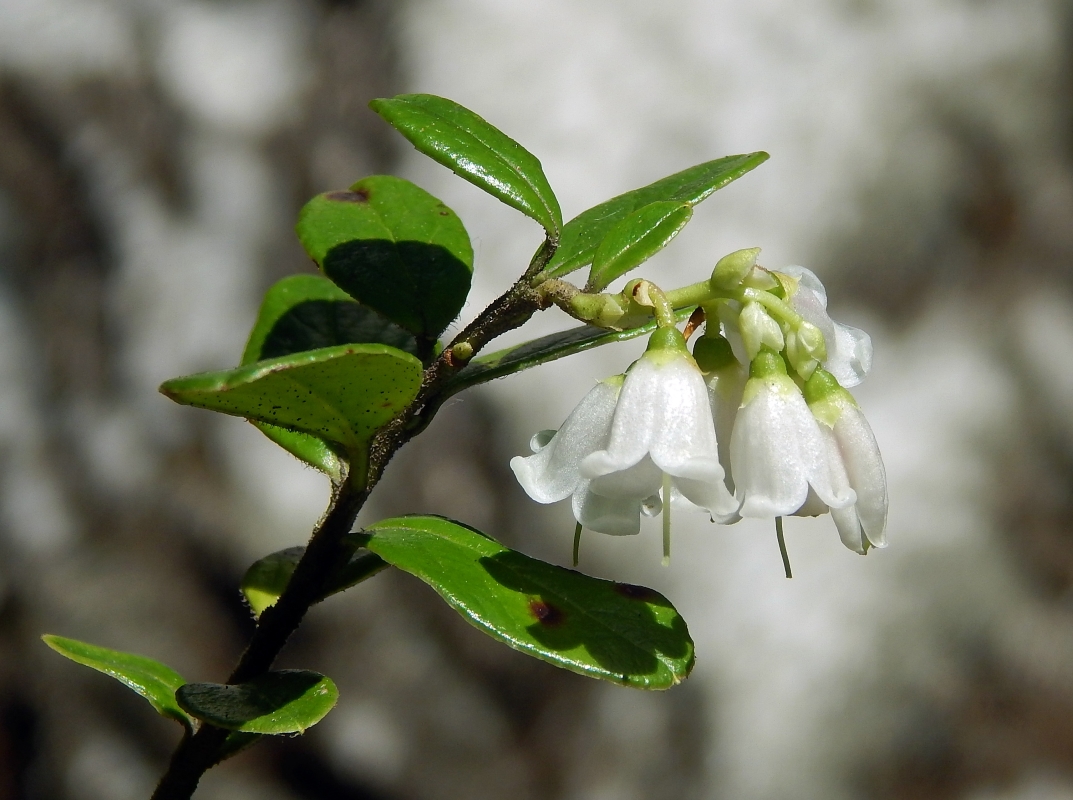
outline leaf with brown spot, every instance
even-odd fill
[[[580,674],[638,688],[667,689],[687,677],[694,663],[694,649],[684,620],[665,597],[652,590],[603,580],[534,559],[503,546],[474,529],[438,516],[407,516],[382,521],[363,531],[362,544],[387,562],[418,577],[437,591],[453,608],[478,629],[520,651]]]

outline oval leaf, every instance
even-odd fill
[[[193,717],[220,728],[254,734],[278,734],[301,733],[321,720],[334,706],[338,699],[338,689],[330,679],[315,672],[303,670],[283,670],[271,672],[245,683],[234,685],[206,683],[185,684],[175,693],[179,705]],[[247,744],[240,740],[236,744]]]
[[[376,312],[359,304],[333,282],[322,275],[299,274],[286,277],[274,284],[266,293],[242,358],[242,366],[261,360],[335,345],[355,343],[382,343],[415,354],[417,346],[414,337]],[[253,423],[269,438],[302,460],[325,473],[337,483],[342,479],[344,470],[341,455],[326,441],[313,435],[263,423]]]
[[[244,351],[241,364],[342,344],[374,343],[385,344],[416,355],[416,343],[412,335],[373,310],[361,305],[332,281],[322,275],[298,274],[282,278],[266,292],[255,324]]]
[[[610,230],[595,252],[588,282],[585,288],[586,292],[599,292],[620,276],[642,264],[666,246],[689,221],[693,213],[691,205],[674,201],[659,201],[650,204],[627,216]]]
[[[375,310],[417,336],[433,341],[460,312],[469,291],[472,276],[473,254],[468,235],[456,214],[433,196],[408,181],[392,176],[372,176],[356,183],[347,191],[330,192],[313,198],[302,209],[296,229],[303,246],[329,277],[357,301]]]
[[[682,617],[663,596],[650,589],[592,578],[581,573],[546,563],[511,550],[468,527],[440,517],[412,516],[385,520],[366,530],[366,547],[386,561],[426,582],[468,621],[486,633],[520,651],[581,674],[639,688],[664,690],[686,678],[694,663],[693,645]]]
[[[564,228],[558,249],[543,271],[545,277],[561,277],[583,267],[592,261],[597,248],[615,226],[634,211],[657,201],[673,201],[695,205],[708,197],[714,192],[750,171],[768,159],[768,153],[758,152],[750,154],[730,156],[694,166],[641,188],[622,194],[589,209],[568,222]]]
[[[286,587],[295,568],[305,551],[304,547],[299,546],[285,549],[271,554],[259,560],[249,567],[242,579],[240,587],[255,617],[259,617],[262,612],[276,602]],[[366,551],[359,551],[361,542],[352,536],[348,542],[350,554],[346,562],[334,570],[325,581],[325,589],[317,600],[322,600],[365,580],[388,566],[380,557]]]
[[[73,661],[108,675],[122,683],[147,700],[158,713],[181,722],[188,728],[192,727],[192,720],[180,707],[175,698],[176,690],[185,684],[185,680],[176,672],[166,665],[144,656],[113,650],[76,640],[53,635],[43,635],[42,639],[51,649]]]
[[[415,398],[422,379],[422,364],[410,354],[379,344],[358,344],[321,349],[259,362],[227,371],[207,373],[171,380],[161,386],[160,391],[178,403],[221,412],[313,434],[341,446],[350,453],[362,454],[372,436]]]
[[[447,167],[460,176],[541,224],[551,239],[556,239],[562,227],[562,217],[558,202],[536,157],[519,144],[473,112],[448,99],[428,94],[407,94],[388,99],[375,99],[370,104],[371,108],[401,133],[421,152]]]

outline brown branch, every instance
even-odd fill
[[[311,606],[323,597],[324,583],[341,560],[351,555],[342,542],[394,453],[427,426],[443,402],[443,390],[450,378],[465,366],[469,359],[493,339],[522,325],[546,304],[530,284],[531,277],[539,272],[555,252],[555,244],[547,240],[535,256],[523,277],[472,321],[425,371],[419,393],[413,402],[372,440],[367,468],[362,476],[349,476],[337,487],[328,509],[313,533],[301,559],[277,602],[262,613],[253,636],[227,683],[243,683],[266,673]],[[194,735],[185,737],[173,754],[169,766],[153,794],[152,800],[189,800],[204,773],[218,762],[229,731],[203,723]],[[468,354],[465,359],[454,357],[455,347]]]

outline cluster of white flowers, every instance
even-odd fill
[[[773,272],[755,265],[757,250],[748,250],[722,258],[711,279],[714,299],[703,304],[706,326],[690,354],[684,334],[668,324],[654,331],[645,354],[624,373],[599,382],[580,402],[558,431],[542,431],[532,438],[533,456],[514,458],[510,464],[524,490],[536,501],[550,504],[571,496],[574,516],[583,528],[615,535],[637,534],[641,514],[654,515],[673,507],[707,511],[713,522],[728,524],[746,517],[812,516],[830,511],[844,545],[859,553],[885,545],[887,498],[883,463],[871,429],[847,388],[859,384],[871,366],[871,342],[866,333],[830,320],[825,289],[813,273],[799,266]]]

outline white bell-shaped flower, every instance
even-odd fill
[[[716,522],[735,518],[737,503],[724,484],[724,470],[719,461],[716,433],[704,377],[686,348],[683,336],[677,329],[668,326],[659,329],[653,334],[646,352],[628,371],[616,407],[607,446],[585,457],[580,464],[581,477],[591,480],[590,491],[612,499],[643,501],[660,491],[666,477],[670,487],[672,506],[679,496],[694,506],[706,509]]]
[[[851,550],[863,554],[871,547],[881,548],[887,546],[885,531],[888,503],[885,470],[877,442],[867,421],[850,394],[838,385],[831,374],[818,370],[806,385],[805,392],[811,410],[819,422],[826,446],[825,451],[835,483],[854,491],[855,503],[840,509],[832,509],[831,514],[843,543]]]
[[[531,498],[541,503],[554,503],[572,496],[572,508],[575,518],[585,527],[600,532],[618,535],[629,535],[639,533],[639,519],[646,501],[648,513],[659,513],[659,498],[611,498],[594,495],[589,488],[590,481],[580,475],[579,465],[586,456],[607,446],[614,412],[623,383],[623,376],[617,375],[600,382],[580,401],[558,431],[541,431],[532,438],[530,445],[534,455],[527,457],[515,457],[509,463],[522,487]]]
[[[705,377],[718,445],[719,460],[725,472],[725,482],[730,492],[734,491],[730,445],[734,424],[748,378],[748,372],[737,359],[727,338],[719,335],[717,323],[713,320],[708,322],[709,330],[695,340],[693,354]]]
[[[827,358],[824,362],[825,369],[833,375],[841,385],[848,388],[859,384],[871,369],[872,357],[872,346],[870,336],[862,330],[834,322],[827,313],[827,297],[825,288],[816,275],[804,267],[794,265],[783,268],[778,271],[795,279],[796,287],[787,300],[802,318],[822,332],[826,347]]]
[[[800,511],[812,494],[831,509],[848,507],[856,500],[855,494],[848,486],[837,485],[831,474],[824,437],[799,388],[787,375],[782,356],[765,350],[755,359],[734,424],[730,447],[730,453],[736,496],[741,502],[740,514],[744,517],[773,517],[789,515]]]

